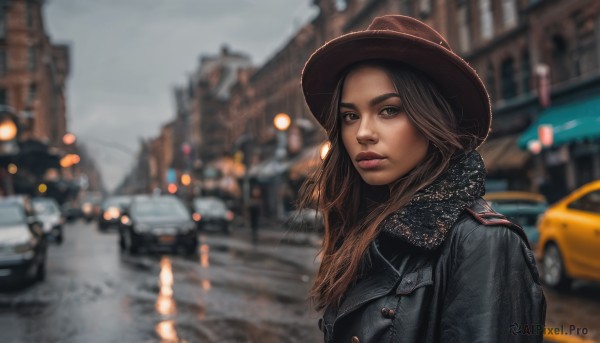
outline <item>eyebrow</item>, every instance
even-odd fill
[[[387,93],[376,97],[372,99],[369,103],[370,106],[374,106],[390,98],[397,97],[395,98],[400,98],[400,95],[397,93]],[[351,103],[347,103],[341,102],[339,107],[344,107],[353,109],[357,109],[355,105]]]

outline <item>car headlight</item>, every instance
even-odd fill
[[[82,206],[82,211],[87,214],[91,213],[92,211],[92,204],[90,203],[84,203]]]
[[[14,248],[15,253],[23,254],[32,251],[37,241],[35,238],[31,238],[31,239],[25,242],[16,245]]]

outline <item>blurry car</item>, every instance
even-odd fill
[[[133,255],[143,248],[167,249],[175,250],[182,247],[186,253],[193,254],[197,251],[198,240],[196,224],[192,221],[190,213],[184,204],[178,199],[172,196],[164,195],[160,196],[135,196],[126,212],[121,218],[121,223],[119,231],[119,243],[122,250],[128,250]]]
[[[197,224],[199,230],[208,231],[215,228],[228,235],[230,228],[230,224],[234,218],[234,213],[228,209],[224,201],[215,197],[201,197],[193,199],[192,206],[193,213],[192,218]]]
[[[81,206],[76,202],[72,200],[64,203],[63,204],[61,208],[64,217],[67,222],[71,222],[78,219],[83,217],[83,214],[81,210]]]
[[[114,196],[108,198],[102,203],[98,219],[98,228],[101,230],[105,230],[111,227],[118,227],[123,211],[128,207],[131,202],[132,198],[131,196]]]
[[[100,212],[100,206],[102,202],[103,197],[100,192],[89,192],[84,195],[83,200],[81,203],[81,210],[83,217],[87,222],[91,222],[93,219],[98,217]]]
[[[31,200],[34,212],[37,218],[42,224],[44,233],[46,237],[57,242],[60,245],[63,241],[64,233],[63,226],[65,221],[58,204],[53,198],[37,197]]]
[[[510,221],[521,226],[524,230],[533,249],[536,246],[539,238],[539,231],[537,227],[539,220],[548,207],[547,201],[544,196],[538,193],[523,192],[517,191],[504,191],[500,192],[492,192],[485,195],[484,198],[496,212],[500,213],[507,217]]]
[[[20,282],[26,280],[34,280],[43,281],[45,277],[47,249],[46,239],[40,222],[36,219],[28,199],[23,197],[9,197],[0,199],[0,284],[7,284],[11,282]]]
[[[320,232],[324,231],[324,223],[322,215],[320,212],[314,209],[307,208],[300,210],[296,210],[289,212],[285,225],[286,229],[295,230],[309,231]]]
[[[560,290],[569,289],[573,279],[585,279],[600,282],[600,180],[586,184],[549,208],[544,215],[540,223],[540,237],[537,251],[542,261],[542,279],[547,285]]]

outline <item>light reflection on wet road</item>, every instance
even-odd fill
[[[201,235],[197,256],[146,254],[135,256],[119,252],[116,233],[100,234],[94,225],[77,222],[66,227],[66,240],[62,246],[50,245],[46,281],[20,290],[0,292],[0,342],[159,342],[164,343],[187,342],[317,342],[322,337],[317,327],[317,316],[309,307],[305,300],[311,275],[316,267],[314,247],[281,244],[279,238],[266,239],[258,246],[251,245],[249,234],[235,233],[230,237],[215,235]]]

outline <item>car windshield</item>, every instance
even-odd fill
[[[194,206],[197,211],[202,212],[214,211],[215,212],[224,212],[226,211],[226,207],[224,203],[218,200],[214,199],[200,199],[202,200],[197,200],[194,202]]]
[[[113,197],[109,198],[104,202],[103,207],[105,209],[112,206],[116,207],[123,208],[128,205],[131,201],[131,197],[122,196],[118,196],[120,197]]]
[[[33,208],[35,213],[41,215],[48,215],[57,214],[61,213],[59,208],[55,202],[50,200],[33,200]]]
[[[8,205],[6,206],[0,206],[0,226],[12,225],[17,224],[21,224],[25,222],[25,218],[23,210],[20,206],[16,205]]]
[[[182,219],[190,217],[189,213],[183,204],[175,200],[147,200],[145,201],[138,201],[133,204],[131,211],[133,215],[140,218],[155,217],[181,218]]]

